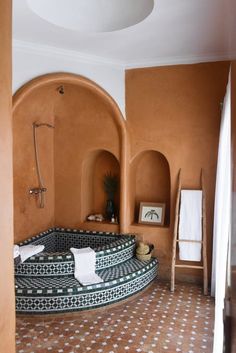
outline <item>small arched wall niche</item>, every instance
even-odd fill
[[[160,152],[152,150],[148,150],[140,153],[132,160],[131,167],[130,198],[131,204],[131,222],[135,224],[138,223],[140,202],[160,203],[164,203],[166,207],[165,214],[164,226],[169,226],[170,222],[170,171],[169,164],[165,156]]]
[[[81,211],[82,215],[82,220],[86,221],[88,214],[105,214],[105,210],[107,198],[106,194],[103,188],[103,178],[106,173],[110,173],[113,175],[117,175],[119,180],[120,172],[120,165],[117,158],[111,152],[104,150],[97,150],[89,152],[86,157],[83,164],[82,187],[82,199],[81,203],[82,207]],[[118,188],[115,198],[115,206],[116,214],[119,214],[120,197],[120,193]]]

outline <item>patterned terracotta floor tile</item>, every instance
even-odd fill
[[[166,352],[193,353],[211,353],[213,341],[214,304],[212,297],[202,295],[202,288],[196,285],[186,284],[177,284],[174,294],[169,291],[169,284],[155,281],[150,287],[138,295],[125,302],[93,311],[81,312],[70,314],[49,316],[17,317],[16,341],[17,353],[93,353],[162,353]]]

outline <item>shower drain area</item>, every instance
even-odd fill
[[[148,261],[140,261],[134,257],[135,243],[135,236],[111,233],[95,232],[57,228],[53,228],[39,234],[19,244],[20,245],[32,244],[37,245],[41,244],[45,245],[45,251],[30,258],[22,264],[15,267],[16,305],[16,310],[18,313],[35,314],[65,312],[91,309],[115,303],[131,296],[148,286],[157,275],[158,263],[157,259],[153,258]],[[102,278],[104,282],[97,284],[86,286],[81,286],[79,282],[74,278],[74,261],[73,256],[69,251],[70,247],[82,248],[89,246],[95,250],[96,254],[96,273]]]

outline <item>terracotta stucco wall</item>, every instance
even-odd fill
[[[41,174],[43,179],[44,185],[47,189],[45,196],[45,208],[38,208],[39,200],[28,193],[30,188],[39,186],[37,176],[34,150],[33,131],[33,122],[47,123],[54,124],[54,107],[58,94],[54,85],[43,89],[33,91],[25,97],[23,104],[19,104],[15,109],[13,113],[13,144],[14,152],[13,156],[14,176],[14,224],[15,242],[19,241],[53,226],[54,224],[54,130],[46,127],[40,127],[36,130],[38,145],[38,151]]]
[[[86,216],[92,212],[103,212],[104,196],[102,192],[102,177],[101,170],[96,168],[98,155],[92,162],[91,168],[95,171],[90,179],[85,165],[90,163],[93,152],[109,151],[119,162],[121,158],[121,148],[119,132],[114,119],[114,113],[109,105],[97,94],[90,89],[86,89],[82,86],[64,83],[64,95],[58,92],[59,83],[36,87],[24,95],[19,92],[14,98],[13,130],[14,144],[14,224],[15,242],[25,239],[46,229],[54,226],[71,227],[96,228],[96,225],[84,223]],[[55,129],[44,127],[37,128],[37,135],[40,169],[44,184],[47,189],[45,196],[45,208],[38,208],[39,200],[28,193],[30,188],[39,186],[37,176],[35,160],[32,125],[34,121],[41,123],[48,123],[54,125]],[[103,175],[111,169],[117,170],[116,164],[106,157],[102,163]],[[91,204],[90,200],[96,200],[96,205]]]
[[[161,228],[147,227],[136,225],[130,226],[130,231],[136,232],[143,235],[144,239],[155,244],[157,255],[160,261],[160,277],[169,277],[174,218],[174,211],[177,186],[177,177],[179,168],[182,168],[182,181],[184,186],[188,188],[199,188],[200,170],[204,169],[206,184],[208,254],[209,270],[211,262],[212,229],[216,163],[221,110],[220,104],[224,97],[228,77],[229,63],[225,62],[191,65],[173,66],[130,70],[126,71],[126,112],[128,125],[130,130],[131,144],[131,158],[145,150],[156,150],[164,154],[170,164],[171,184],[171,220],[170,227]],[[182,270],[177,273],[179,278],[187,276],[190,280],[194,277],[187,275],[191,272]]]
[[[204,169],[206,184],[208,251],[209,270],[211,261],[212,229],[216,163],[221,110],[221,105],[225,92],[229,66],[227,62],[130,70],[126,72],[126,101],[127,125],[119,131],[112,107],[93,88],[64,82],[65,94],[60,96],[57,89],[59,84],[46,85],[38,87],[25,97],[14,113],[14,140],[15,234],[16,240],[23,239],[52,225],[118,231],[118,226],[84,223],[84,219],[90,209],[97,212],[91,205],[94,199],[100,206],[104,200],[99,201],[94,195],[98,181],[94,182],[87,168],[94,168],[96,151],[109,150],[121,164],[121,156],[125,155],[130,164],[124,163],[121,168],[121,183],[123,202],[123,211],[127,217],[123,224],[125,229],[140,236],[145,240],[154,243],[156,248],[155,253],[160,261],[160,277],[169,278],[174,218],[174,213],[178,170],[182,168],[182,181],[185,188],[200,188],[200,170]],[[170,206],[167,200],[167,221],[164,227],[143,226],[137,223],[137,205],[143,192],[150,196],[154,190],[158,203],[169,197],[168,190],[159,192],[156,182],[166,188],[169,184],[164,182],[165,177],[170,171]],[[28,188],[37,182],[36,178],[32,136],[32,124],[34,120],[51,122],[56,126],[54,131],[40,128],[42,171],[47,189],[46,209],[41,210],[36,207],[35,200],[27,194]],[[157,155],[152,151],[158,151],[166,157],[169,166],[164,168],[165,163],[157,158],[158,166],[154,165]],[[193,271],[180,271],[178,277],[194,280]],[[121,135],[129,131],[129,139],[123,139],[126,143],[121,144]],[[149,153],[142,165],[142,154],[145,150]],[[166,171],[162,178],[158,174],[159,168]],[[130,177],[129,190],[124,185]],[[135,174],[135,168],[140,172]],[[101,196],[101,189],[97,194]]]
[[[101,168],[98,170],[95,166],[98,156],[94,160],[90,167],[93,169],[93,179],[96,180],[96,187],[94,187],[94,181],[90,180],[86,172],[85,164],[89,160],[91,151],[98,151],[103,150],[111,152],[120,161],[120,145],[118,131],[115,125],[112,113],[108,106],[104,103],[102,99],[90,90],[72,85],[65,85],[65,94],[59,98],[55,111],[55,142],[54,146],[55,150],[55,224],[59,226],[76,227],[85,227],[84,221],[89,212],[103,212],[102,205],[103,201]],[[110,168],[109,161],[102,165],[104,175]],[[90,199],[96,200],[95,204],[90,208]],[[98,201],[100,194],[101,202]]]
[[[13,266],[12,252],[13,242],[13,185],[12,180],[13,176],[12,169],[12,128],[11,109],[12,105],[11,98],[11,13],[11,1],[4,0],[0,2],[0,45],[1,49],[0,66],[0,186],[0,198],[1,202],[0,223],[0,227],[1,231],[0,236],[1,251],[0,262],[0,352],[4,352],[11,353],[15,352],[15,318],[14,289]]]

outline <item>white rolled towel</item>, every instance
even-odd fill
[[[20,254],[19,246],[18,245],[14,245],[13,248],[13,257],[14,259],[17,258]]]
[[[33,256],[43,251],[45,247],[44,245],[34,245],[28,244],[30,245],[20,246],[19,249],[21,260],[23,262],[25,261],[32,256]]]

